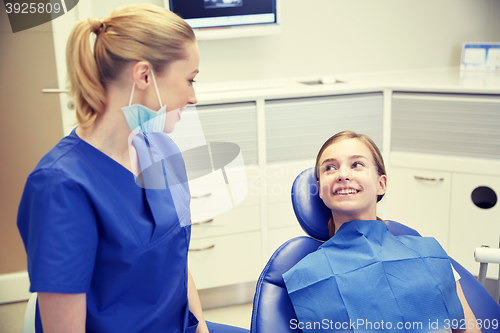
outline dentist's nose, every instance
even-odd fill
[[[192,88],[190,92],[189,98],[187,103],[192,105],[197,103],[197,99],[196,94],[194,88]]]

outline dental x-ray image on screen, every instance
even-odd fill
[[[177,14],[185,20],[195,31],[197,39],[213,39],[264,35],[268,34],[279,33],[280,27],[277,14],[278,0],[164,0],[167,7],[173,12]],[[206,29],[208,28],[221,28],[219,29]]]
[[[243,0],[204,0],[204,8],[207,9],[217,8],[236,7],[241,7],[243,4]]]

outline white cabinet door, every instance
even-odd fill
[[[405,168],[399,167],[391,167],[388,179],[387,203],[389,212],[387,218],[404,224],[416,230],[423,236],[435,237],[446,251],[448,249],[449,239],[449,215],[451,183],[451,173],[447,172]]]
[[[262,267],[261,261],[262,245],[260,232],[249,232],[245,233],[199,239],[193,239],[191,242],[188,262],[191,273],[198,289],[212,288],[254,281],[258,280]]]
[[[383,121],[383,97],[381,92],[375,93],[363,93],[343,95],[297,98],[265,101],[265,110],[266,154],[268,163],[278,163],[297,160],[315,159],[317,153],[324,142],[336,133],[345,130],[352,130],[370,136],[381,149],[383,149],[382,143]]]
[[[392,103],[391,132],[391,150],[396,151],[478,158],[497,159],[500,154],[500,132],[498,128],[500,121],[500,95],[453,94],[433,93],[408,93],[394,92]]]
[[[499,244],[500,228],[500,202],[488,209],[480,208],[473,203],[471,196],[472,192],[479,186],[485,186],[491,188],[496,194],[498,201],[500,194],[500,177],[496,176],[491,176],[467,174],[455,173],[453,177],[452,187],[450,240],[449,255],[460,263],[473,274],[478,274],[479,270],[479,263],[475,262],[474,255],[475,248],[484,245],[488,245],[493,248],[498,248]],[[490,264],[488,271],[488,277],[496,279],[498,274],[498,264]]]

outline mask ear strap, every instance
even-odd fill
[[[132,90],[129,102],[129,106],[131,105],[133,98],[134,91],[135,87],[135,82],[134,80]]]
[[[160,103],[160,107],[163,107],[163,103],[162,103],[160,95],[156,82],[155,77],[152,69],[151,72],[154,83],[158,98]]]

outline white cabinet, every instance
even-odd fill
[[[387,194],[388,206],[388,219],[397,221],[406,225],[416,230],[423,236],[430,236],[436,238],[444,249],[448,249],[449,240],[451,179],[451,172],[447,172],[431,170],[406,168],[400,167],[392,167],[388,176],[388,190]]]
[[[258,130],[257,119],[257,108],[255,100],[246,102],[232,103],[221,104],[205,105],[196,106],[202,128],[207,142],[229,142],[237,144],[241,149],[244,161],[246,166],[258,163],[258,139],[257,134]]]
[[[500,176],[482,175],[459,173],[453,174],[450,212],[451,216],[449,255],[458,261],[473,274],[478,274],[479,269],[479,265],[474,259],[474,249],[483,245],[488,245],[493,248],[498,248],[499,244],[500,230],[500,192]],[[472,192],[479,187],[487,187],[495,192],[497,199],[497,203],[491,208],[481,208],[475,205],[472,199]],[[498,277],[498,264],[490,264],[488,271],[488,277],[495,279]]]
[[[500,162],[491,160],[478,160],[462,159],[451,157],[437,157],[430,155],[411,156],[411,154],[401,154],[393,153],[391,159],[400,166],[391,167],[389,175],[388,197],[389,219],[395,220],[416,229],[422,236],[428,236],[436,238],[451,257],[457,261],[473,274],[478,274],[479,268],[479,263],[475,262],[474,255],[475,248],[485,244],[495,249],[499,247],[500,233],[500,202],[495,202],[500,199]],[[490,196],[480,196],[479,206],[494,205],[489,208],[480,208],[473,201],[472,192],[480,187],[487,187],[494,193]],[[488,271],[488,277],[496,279],[498,274],[498,265],[492,264]],[[419,169],[407,167],[411,165],[426,165],[429,169]],[[462,172],[468,168],[470,173]]]
[[[304,161],[275,164],[266,166],[265,171],[266,186],[267,192],[266,196],[267,208],[267,218],[269,234],[269,248],[267,258],[271,256],[278,247],[288,240],[295,237],[305,235],[297,220],[292,206],[291,197],[291,188],[296,177],[303,171],[314,165],[314,160],[306,160]]]
[[[478,158],[500,159],[500,95],[460,94],[424,93],[408,93],[394,92],[392,102],[391,133],[391,151],[396,151]]]
[[[257,280],[262,268],[262,251],[260,205],[260,198],[250,191],[240,204],[221,214],[204,221],[193,222],[190,248],[189,253],[189,267],[198,289],[204,289],[236,284]],[[255,190],[260,188],[260,181],[255,176],[251,169],[247,169],[247,177],[248,187],[252,186]],[[202,200],[206,198],[195,198],[191,201]]]
[[[330,137],[343,130],[351,130],[368,135],[381,147],[382,143],[383,111],[383,97],[381,92],[374,93],[352,94],[315,97],[270,100],[265,102],[266,163],[282,163],[280,162],[314,159],[322,144]]]
[[[314,164],[315,157],[324,141],[341,130],[352,130],[369,135],[388,156],[388,193],[377,209],[380,217],[398,221],[415,229],[422,235],[435,237],[450,254],[475,274],[479,265],[473,262],[474,247],[484,244],[497,245],[499,233],[498,206],[487,210],[476,208],[470,201],[470,190],[478,184],[490,184],[499,193],[500,166],[500,96],[388,92],[394,97],[387,105],[381,92],[305,95],[296,94],[280,97],[239,98],[234,104],[229,100],[216,99],[216,104],[197,106],[206,140],[233,142],[241,147],[247,170],[248,196],[241,204],[208,222],[193,226],[189,265],[198,287],[202,289],[217,287],[256,280],[266,261],[279,246],[289,239],[304,234],[297,221],[291,203],[291,186],[297,175]],[[382,142],[391,143],[390,147],[384,147]],[[384,115],[392,117],[384,120]]]
[[[481,209],[472,204],[471,193],[477,186],[489,184],[499,193],[500,159],[500,95],[403,92],[394,92],[391,107],[391,154],[389,180],[389,218],[397,220],[414,228],[423,235],[435,237],[455,260],[461,263],[473,274],[477,274],[479,264],[474,261],[474,248],[486,244],[498,248],[500,218],[498,205],[490,209]]]
[[[215,217],[204,221],[194,222],[192,225],[192,239],[211,237],[223,235],[228,235],[260,230],[261,229],[259,205],[242,205],[233,208]]]
[[[192,239],[190,247],[189,258],[188,262],[190,271],[198,289],[206,289],[254,281],[257,280],[262,270],[261,260],[260,262],[262,248],[260,231],[249,232],[215,237]]]
[[[258,167],[257,110],[255,101],[196,106],[206,142],[225,142],[238,144],[246,167],[226,168],[222,180],[212,184],[210,180],[204,182],[203,178],[207,178],[219,171],[215,170],[209,175],[190,181],[192,199],[191,204],[193,224],[189,256],[189,267],[198,289],[205,289],[256,281],[262,269],[261,211],[260,196],[260,177],[255,171]],[[241,193],[235,192],[245,180],[244,187],[248,192],[242,202],[235,202],[237,196],[241,198]],[[231,174],[238,175],[237,181],[232,181]],[[246,179],[239,177],[246,174]]]

